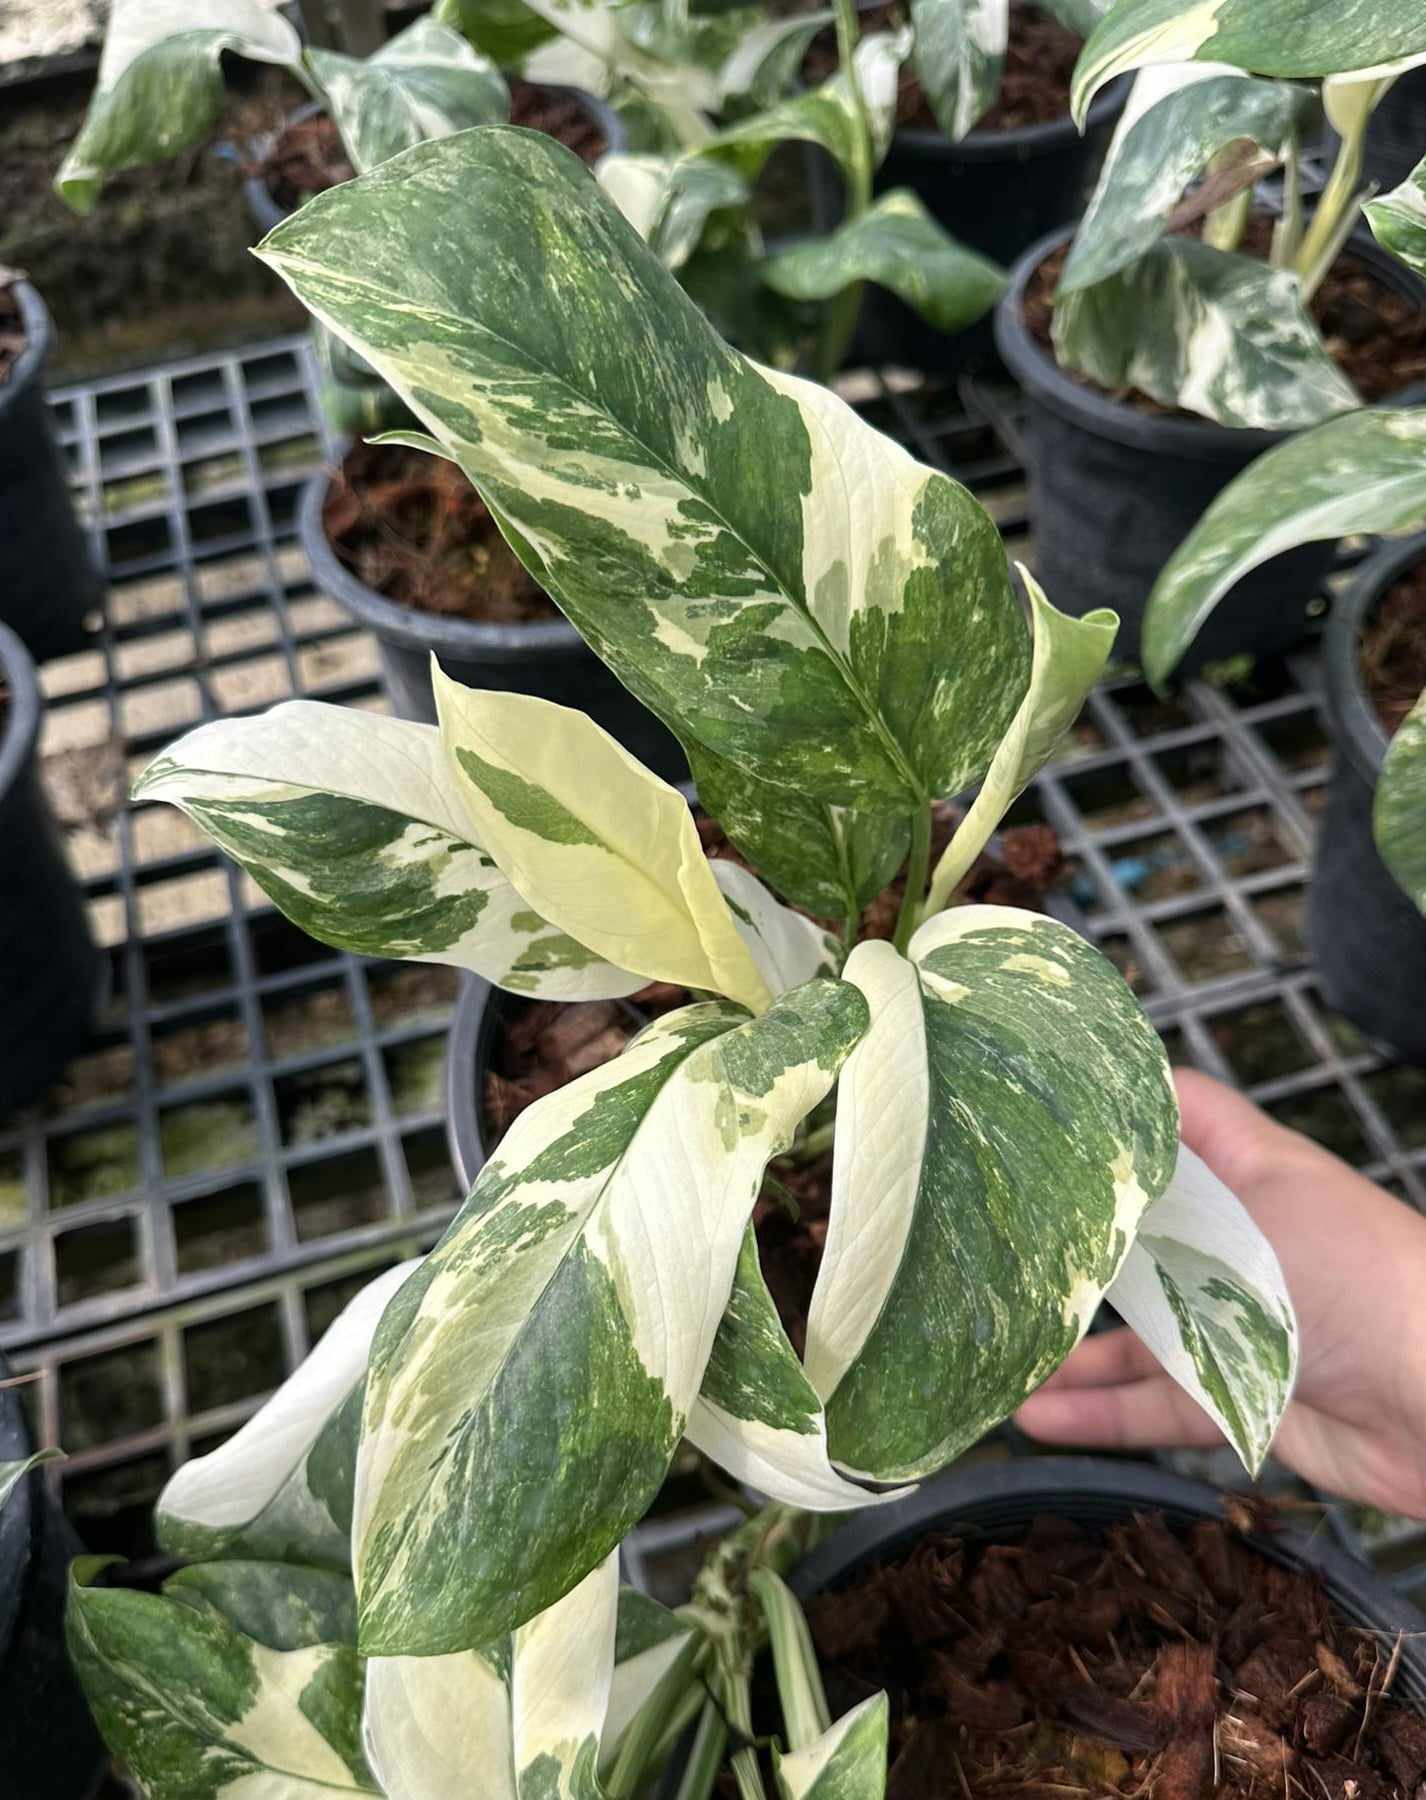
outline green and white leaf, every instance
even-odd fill
[[[791,1750],[809,1747],[829,1729],[832,1722],[811,1631],[800,1602],[775,1570],[759,1566],[748,1572],[747,1589],[761,1611],[766,1627],[783,1725],[783,1738]]]
[[[361,1660],[347,1645],[329,1644],[276,1652],[237,1632],[220,1614],[132,1590],[98,1588],[85,1585],[105,1559],[81,1558],[73,1566],[65,1626],[69,1657],[108,1748],[125,1764],[142,1792],[169,1800],[258,1800],[331,1800],[332,1794],[376,1794],[380,1792],[360,1750]]]
[[[907,1488],[874,1493],[838,1474],[828,1457],[826,1420],[822,1403],[787,1337],[762,1274],[755,1232],[750,1225],[744,1236],[732,1289],[704,1374],[702,1386],[684,1429],[688,1440],[737,1479],[769,1497],[814,1512],[855,1510],[905,1496]]]
[[[1224,425],[1274,430],[1301,428],[1361,405],[1360,398],[1333,360],[1305,306],[1298,276],[1247,256],[1219,251],[1197,240],[1178,236],[1158,240],[1135,263],[1089,288],[1065,295],[1055,306],[1052,331],[1059,362],[1110,389],[1137,387],[1164,405],[1183,407]]]
[[[1082,39],[1087,39],[1094,28],[1110,9],[1115,0],[1046,0],[1043,10],[1055,18],[1068,30]]]
[[[1054,756],[1108,662],[1120,621],[1111,609],[1096,609],[1080,618],[1062,614],[1053,606],[1028,570],[1017,564],[1030,599],[1034,656],[1030,685],[977,796],[957,828],[935,869],[928,905],[932,912],[945,905],[992,835],[1007,810],[1040,768]]]
[[[613,1766],[627,1729],[684,1650],[693,1629],[688,1622],[637,1589],[627,1586],[619,1590],[615,1646],[615,1661],[601,1739],[599,1762],[601,1774]]]
[[[484,53],[501,69],[516,70],[527,74],[534,54],[557,39],[557,28],[521,0],[438,0],[430,15],[437,21],[457,29],[477,51]]]
[[[910,0],[910,16],[915,35],[913,59],[917,77],[940,127],[952,143],[965,137],[998,98],[1008,37],[1010,0]]]
[[[1242,1204],[1192,1151],[1182,1145],[1170,1186],[1144,1211],[1137,1238],[1106,1298],[1179,1384],[1219,1425],[1252,1477],[1257,1475],[1290,1399],[1298,1363],[1298,1337],[1290,1298],[1277,1256]]]
[[[1153,64],[1206,60],[1230,64],[1254,75],[1312,79],[1349,72],[1365,76],[1426,54],[1426,13],[1412,0],[1254,0],[1118,0],[1093,31],[1076,65],[1071,96],[1073,115],[1082,124],[1093,95],[1115,76]]]
[[[1339,417],[1265,452],[1223,490],[1166,564],[1149,598],[1143,630],[1143,659],[1149,680],[1164,683],[1216,606],[1245,575],[1273,557],[1300,545],[1360,533],[1388,533],[1426,526],[1426,410],[1372,408]]]
[[[864,941],[848,960],[844,978],[865,993],[873,1020],[839,1081],[831,1209],[825,1249],[809,1313],[806,1368],[826,1407],[830,1452],[839,1467],[876,1480],[916,1479],[948,1462],[1014,1409],[1074,1348],[1122,1263],[1144,1208],[1169,1182],[1177,1146],[1177,1105],[1161,1042],[1118,973],[1096,949],[1063,924],[1016,908],[970,905],[932,916],[914,935],[906,958],[887,943]]]
[[[802,914],[780,904],[751,871],[721,856],[712,860],[709,867],[731,913],[735,925],[769,993],[773,998],[818,976],[838,973],[844,957],[841,941]]]
[[[835,14],[831,9],[782,17],[766,17],[760,9],[753,9],[755,21],[730,50],[718,70],[719,97],[724,106],[741,101],[759,108],[771,107],[794,82],[811,41],[819,31],[835,24]]]
[[[354,1471],[361,1391],[369,1349],[384,1307],[418,1266],[419,1258],[396,1266],[362,1289],[341,1312],[300,1367],[250,1420],[214,1451],[183,1464],[160,1494],[155,1513],[158,1541],[173,1554],[196,1559],[227,1558],[312,1564],[342,1570],[348,1568]]]
[[[162,1589],[167,1599],[215,1613],[243,1635],[270,1649],[288,1651],[329,1643],[356,1644],[356,1604],[351,1576],[344,1570],[272,1562],[235,1560],[187,1565],[169,1578]]]
[[[517,1800],[512,1746],[509,1680],[510,1648],[507,1637],[494,1648],[427,1657],[375,1657],[367,1660],[362,1728],[365,1754],[387,1800],[471,1800],[474,1779],[478,1778],[480,1800]]]
[[[1422,160],[1407,179],[1386,194],[1367,202],[1364,210],[1375,236],[1383,246],[1419,275],[1426,275],[1426,159]]]
[[[26,1458],[0,1462],[0,1511],[4,1508],[21,1481],[31,1470],[47,1462],[61,1458],[63,1453],[56,1449],[48,1448],[34,1453]]]
[[[619,677],[692,744],[814,799],[908,813],[919,795],[956,793],[981,777],[1023,692],[1029,666],[1025,635],[994,524],[963,487],[917,464],[822,387],[752,365],[725,344],[571,154],[538,135],[494,127],[416,148],[366,177],[315,197],[270,233],[261,251],[319,318],[368,358],[451,450],[493,508],[517,552]]]
[[[937,329],[949,333],[963,329],[992,309],[1006,288],[1007,278],[998,265],[950,236],[910,189],[895,189],[881,196],[869,209],[822,238],[810,240],[769,258],[763,271],[768,285],[789,298],[810,301],[828,300],[855,281],[870,280],[896,294]]]
[[[478,839],[458,773],[448,764],[435,728],[318,702],[292,700],[259,717],[225,719],[196,728],[157,758],[134,787],[134,799],[166,800],[178,806],[246,870],[286,916],[318,941],[363,955],[430,961],[468,968],[513,991],[554,999],[621,997],[641,986],[640,977],[609,965],[542,916],[514,889]]]
[[[866,1022],[865,1002],[845,982],[815,981],[781,997],[757,1020],[723,1002],[693,1005],[657,1019],[614,1061],[538,1102],[518,1118],[443,1240],[385,1315],[371,1352],[353,1531],[363,1647],[369,1654],[439,1654],[487,1642],[553,1604],[606,1557],[658,1491],[700,1384],[767,1159],[787,1146],[800,1120],[824,1097]]]
[[[503,122],[509,118],[509,91],[497,68],[458,32],[427,17],[418,19],[366,59],[313,47],[306,52],[307,63],[357,172],[364,172],[415,144],[471,127]]]
[[[512,1738],[519,1800],[602,1800],[596,1767],[613,1674],[619,1589],[617,1549],[559,1601],[517,1629],[513,1637],[511,1665]]]
[[[1373,829],[1377,848],[1392,875],[1419,910],[1426,914],[1426,696],[1416,703],[1392,738],[1378,780],[1373,809]]]
[[[1238,74],[1207,74],[1209,78],[1178,85],[1137,117],[1127,131],[1117,132],[1084,218],[1079,225],[1056,292],[1061,305],[1067,295],[1111,277],[1132,264],[1160,239],[1186,188],[1201,175],[1219,152],[1242,139],[1250,140],[1278,160],[1314,115],[1311,92],[1285,83],[1249,80]]]
[[[56,189],[73,211],[90,213],[109,174],[165,160],[201,141],[217,120],[225,97],[220,58],[224,51],[301,72],[301,43],[294,28],[270,0],[206,0],[197,8],[183,0],[114,0],[99,65],[98,79],[82,126],[56,177]]]
[[[712,873],[685,798],[652,773],[584,713],[520,692],[469,689],[447,678],[433,660],[432,683],[443,742],[482,841],[511,884],[555,924],[602,956],[618,956],[643,977],[727,995],[755,1012],[767,1005],[769,991]]]
[[[600,183],[635,230],[670,271],[681,267],[697,247],[710,217],[720,209],[739,206],[748,200],[750,189],[734,169],[701,155],[658,156],[615,153],[602,157],[596,171]]]
[[[803,1748],[772,1756],[780,1800],[882,1800],[886,1790],[889,1731],[889,1708],[886,1693],[877,1693],[834,1722],[818,1740]]]

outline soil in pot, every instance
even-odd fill
[[[1426,377],[1426,310],[1385,284],[1368,265],[1348,253],[1339,257],[1313,297],[1309,308],[1330,354],[1367,403],[1382,401]],[[1042,261],[1027,285],[1023,310],[1026,326],[1047,357],[1058,364],[1051,336],[1054,291],[1068,251],[1066,245]],[[1190,419],[1200,416],[1183,409],[1167,407],[1137,389],[1108,390],[1068,368],[1064,372],[1081,384],[1143,414]],[[1240,253],[1266,260],[1275,219],[1263,212],[1251,218],[1240,246]]]
[[[862,1568],[844,1587],[815,1596],[807,1607],[834,1718],[882,1688],[891,1704],[890,1800],[1010,1800],[1010,1796],[1150,1797],[1154,1800],[1270,1800],[1273,1795],[1331,1800],[1414,1800],[1426,1775],[1426,1721],[1392,1698],[1401,1641],[1351,1627],[1334,1612],[1315,1573],[1282,1567],[1251,1547],[1231,1524],[1205,1519],[1178,1535],[1158,1513],[1143,1513],[1100,1535],[1058,1516],[1041,1515],[1019,1543],[998,1546],[930,1531],[900,1558]]]
[[[597,161],[609,147],[607,136],[593,112],[581,102],[576,93],[532,83],[520,78],[511,78],[509,82],[511,102],[510,123],[550,135],[589,164]]]
[[[1394,735],[1426,687],[1426,565],[1419,565],[1401,576],[1383,595],[1366,626],[1360,646],[1361,668],[1369,699],[1388,737]]]
[[[344,565],[369,588],[391,600],[418,611],[486,623],[515,623],[558,618],[558,610],[505,543],[483,501],[456,464],[404,446],[357,443],[348,451],[323,505],[323,522],[329,542]]]

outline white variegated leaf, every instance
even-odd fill
[[[696,249],[710,216],[719,209],[738,206],[748,198],[749,188],[735,170],[708,157],[687,154],[667,156],[614,153],[603,156],[596,168],[598,180],[633,227],[669,270],[679,269]]]
[[[889,1708],[886,1693],[875,1694],[832,1724],[816,1741],[802,1748],[780,1754],[774,1751],[774,1765],[780,1800],[883,1800],[886,1790],[889,1728]]]
[[[1221,492],[1163,569],[1149,598],[1142,635],[1144,667],[1152,683],[1163,684],[1213,610],[1245,574],[1296,546],[1361,533],[1388,533],[1426,526],[1426,410],[1375,408],[1353,412],[1286,441],[1260,456]]]
[[[1417,908],[1426,914],[1426,695],[1419,699],[1393,736],[1379,777],[1373,807],[1373,828],[1376,845],[1390,872]]]
[[[470,969],[503,988],[554,1000],[626,996],[642,985],[640,976],[612,966],[554,925],[512,886],[478,838],[458,773],[446,761],[436,728],[322,703],[292,700],[259,717],[223,719],[194,729],[157,759],[135,785],[134,799],[166,800],[178,806],[244,868],[287,917],[317,940],[358,954],[429,961]]]
[[[164,1582],[163,1593],[169,1599],[216,1614],[243,1635],[272,1650],[288,1651],[341,1642],[356,1647],[356,1607],[352,1579],[346,1570],[263,1561],[233,1560],[187,1565]]]
[[[814,800],[907,814],[923,797],[958,792],[982,776],[1025,688],[1027,643],[994,524],[963,487],[917,464],[821,386],[754,366],[724,343],[573,156],[541,135],[494,127],[417,147],[365,177],[314,197],[270,234],[261,251],[317,315],[370,361],[462,463],[524,561],[609,665],[684,740]]]
[[[1180,1146],[1173,1181],[1144,1212],[1135,1242],[1106,1298],[1173,1378],[1215,1419],[1251,1475],[1256,1476],[1290,1399],[1298,1361],[1298,1339],[1290,1298],[1277,1256],[1242,1204],[1187,1146]]]
[[[781,997],[758,1019],[720,1001],[683,1008],[652,1023],[617,1059],[538,1102],[517,1119],[441,1243],[385,1315],[370,1357],[353,1535],[363,1648],[373,1655],[439,1654],[485,1643],[551,1605],[601,1562],[647,1506],[663,1480],[703,1374],[764,1168],[826,1092],[867,1019],[862,997],[844,983],[817,980]]]
[[[172,1553],[193,1558],[230,1557],[315,1564],[343,1570],[348,1565],[354,1467],[361,1392],[370,1346],[384,1307],[418,1265],[418,1259],[396,1266],[365,1287],[341,1312],[300,1367],[260,1410],[216,1450],[183,1464],[164,1489],[155,1508],[159,1541]]]
[[[362,1730],[366,1757],[387,1800],[471,1800],[474,1782],[478,1775],[480,1800],[517,1800],[510,1715],[508,1638],[495,1649],[463,1651],[441,1656],[377,1657],[367,1659]]]
[[[733,917],[734,922],[770,994],[774,997],[817,976],[837,973],[844,958],[841,941],[803,915],[779,903],[751,871],[725,858],[714,858],[709,866]]]
[[[601,1737],[599,1764],[601,1774],[606,1774],[613,1765],[630,1724],[683,1653],[693,1628],[688,1622],[637,1589],[627,1586],[619,1590],[615,1646],[615,1661]]]
[[[1379,242],[1417,274],[1426,276],[1426,159],[1422,160],[1407,179],[1386,194],[1367,202],[1364,209],[1372,229]]]
[[[216,121],[224,101],[221,54],[229,50],[248,59],[301,70],[301,43],[293,26],[270,0],[154,0],[114,0],[99,66],[98,79],[83,125],[56,177],[57,192],[77,213],[91,212],[105,179],[115,172],[167,159],[201,141]]]
[[[511,1664],[512,1738],[519,1800],[602,1800],[596,1771],[613,1674],[619,1589],[617,1549],[560,1600],[520,1627],[513,1634]]]
[[[1116,76],[1148,65],[1199,60],[1221,61],[1256,75],[1313,79],[1348,73],[1361,77],[1375,75],[1426,56],[1426,13],[1415,0],[1204,0],[1119,0],[1093,30],[1076,66],[1071,95],[1073,115],[1082,124],[1094,94]]]
[[[907,1480],[938,1469],[1006,1416],[1075,1346],[1122,1262],[1144,1207],[1169,1181],[1177,1142],[1177,1105],[1161,1042],[1113,965],[1071,929],[1045,917],[1004,907],[971,905],[935,915],[914,934],[906,958],[885,942],[863,942],[848,960],[844,977],[865,993],[873,1020],[839,1082],[831,1210],[825,1248],[809,1315],[806,1373],[825,1403],[831,1456],[840,1467],[877,1480]]]
[[[30,1470],[63,1455],[60,1451],[51,1448],[42,1450],[22,1459],[0,1462],[0,1511],[4,1508],[21,1481]]]
[[[418,19],[365,60],[317,47],[307,50],[307,64],[319,88],[325,108],[337,126],[354,168],[362,173],[416,143],[475,126],[504,122],[509,116],[509,92],[498,70],[456,31],[427,17]]]
[[[1361,405],[1360,398],[1331,356],[1306,308],[1298,275],[1248,256],[1223,252],[1191,237],[1177,236],[1159,239],[1130,266],[1086,289],[1067,294],[1055,306],[1052,330],[1058,361],[1112,390],[1137,387],[1164,405],[1182,407],[1227,426],[1282,430],[1309,426]]]
[[[818,32],[836,21],[832,10],[770,18],[754,8],[755,23],[741,35],[718,69],[719,96],[723,103],[746,101],[762,109],[773,105],[793,83],[808,47]]]
[[[1009,30],[1009,0],[910,0],[910,13],[915,35],[913,58],[916,73],[927,100],[944,134],[954,143],[967,135],[998,98]]]
[[[94,1587],[87,1584],[104,1559],[84,1558],[74,1564],[64,1627],[70,1659],[104,1740],[145,1794],[166,1800],[329,1800],[335,1795],[380,1794],[360,1748],[362,1661],[348,1644],[322,1644],[284,1652],[270,1649],[235,1630],[219,1612],[128,1589]]]
[[[755,1012],[767,1005],[769,990],[708,865],[688,804],[678,790],[651,773],[587,715],[537,697],[498,690],[470,689],[450,680],[433,662],[432,684],[443,741],[482,842],[514,887],[543,915],[590,949],[652,979],[727,995]]]

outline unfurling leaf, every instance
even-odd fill
[[[1298,1340],[1290,1298],[1276,1254],[1241,1203],[1191,1150],[1181,1145],[1171,1184],[1144,1212],[1136,1241],[1107,1296],[1111,1305],[1158,1358],[1166,1370],[1217,1422],[1252,1477],[1257,1475],[1290,1398],[1297,1367]]]
[[[518,1118],[446,1235],[385,1317],[372,1350],[358,1477],[354,1541],[363,1648],[372,1654],[438,1654],[486,1643],[555,1602],[604,1559],[658,1491],[699,1387],[767,1160],[787,1146],[798,1123],[825,1094],[866,1023],[866,1003],[845,983],[817,980],[782,996],[756,1020],[724,1002],[690,1006],[656,1020],[614,1061],[539,1101]]]
[[[292,700],[257,718],[232,718],[197,727],[158,758],[135,785],[134,798],[171,801],[244,868],[287,917],[318,941],[358,954],[429,961],[472,970],[505,989],[551,999],[604,998],[628,995],[644,984],[641,976],[613,967],[544,918],[510,883],[479,840],[458,772],[447,763],[436,728],[315,702]]]
[[[1041,915],[975,904],[935,915],[913,935],[907,958],[886,943],[862,942],[848,960],[844,977],[865,993],[873,1021],[840,1078],[830,1225],[808,1322],[807,1373],[825,1402],[831,1455],[839,1466],[878,1480],[910,1480],[945,1464],[1012,1411],[1073,1349],[1122,1263],[1144,1209],[1169,1181],[1177,1144],[1177,1104],[1160,1040],[1112,964],[1072,930]]]
[[[1419,698],[1392,738],[1379,776],[1373,810],[1373,829],[1377,848],[1392,875],[1417,908],[1426,914],[1426,696]]]

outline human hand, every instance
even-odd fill
[[[1296,1389],[1273,1447],[1278,1458],[1316,1487],[1397,1513],[1426,1518],[1426,1219],[1305,1137],[1273,1121],[1232,1089],[1194,1070],[1176,1070],[1184,1140],[1234,1192],[1272,1244],[1284,1269],[1300,1332],[1300,1369]],[[1087,1338],[1015,1416],[1025,1433],[1046,1442],[1122,1449],[1213,1445],[1223,1438],[1206,1413],[1169,1378],[1131,1330],[1125,1328]]]

